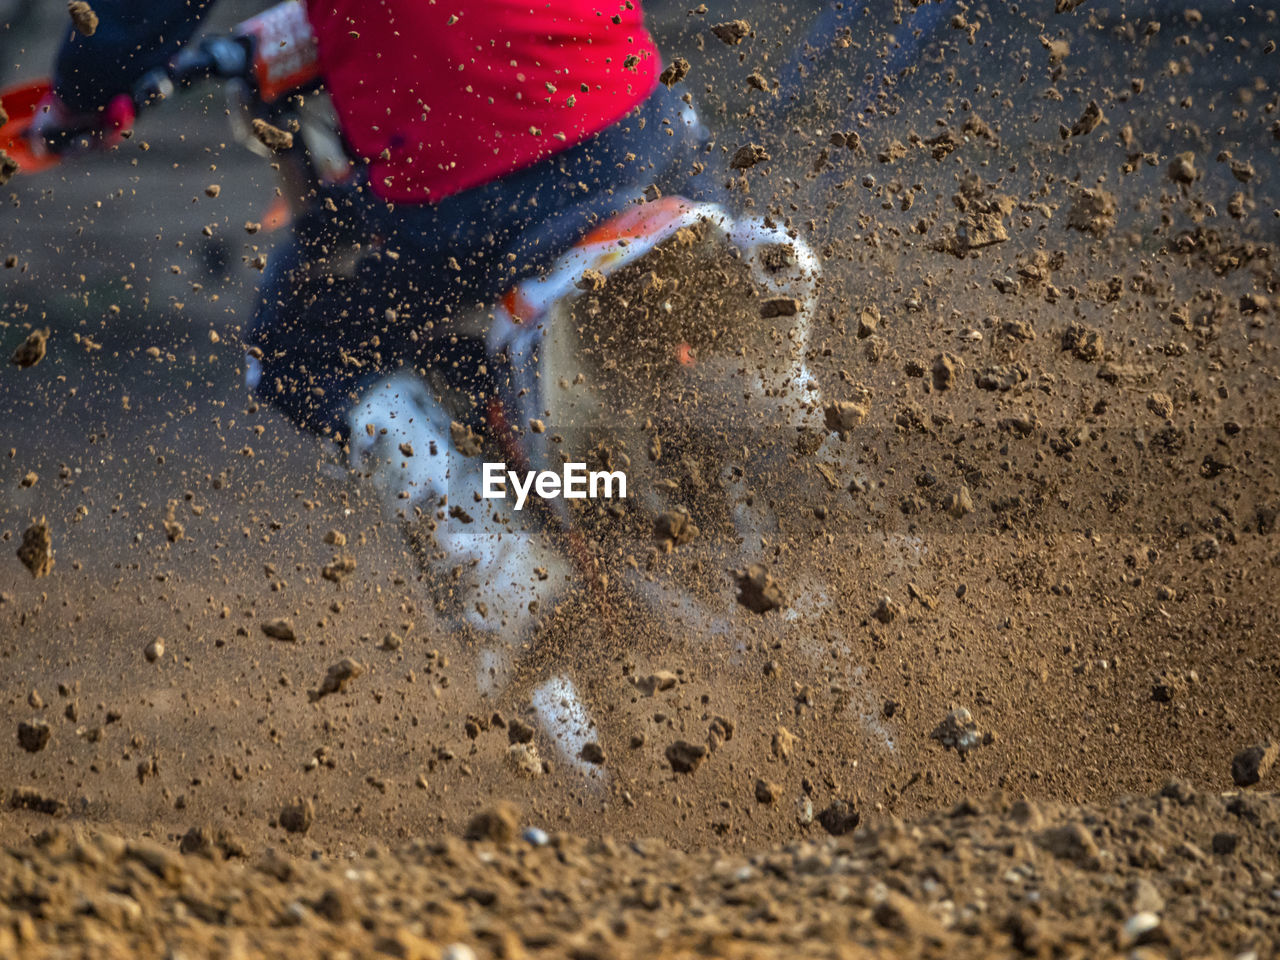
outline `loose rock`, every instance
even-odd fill
[[[692,774],[705,759],[708,753],[707,747],[682,740],[678,740],[667,747],[664,754],[675,773]]]
[[[279,818],[280,825],[289,833],[304,834],[311,828],[315,819],[315,809],[313,801],[308,798],[297,797],[284,807]]]
[[[1272,740],[1246,748],[1236,754],[1232,761],[1231,769],[1232,777],[1235,784],[1242,787],[1255,785],[1268,775],[1280,756],[1280,745]]]
[[[740,44],[742,40],[751,34],[751,29],[746,20],[736,19],[716,24],[711,27],[712,33],[724,43],[731,46]]]
[[[252,123],[253,134],[264,146],[273,151],[282,151],[291,148],[293,144],[293,136],[290,132],[282,130],[259,118],[253,118]]]
[[[20,345],[16,348],[11,356],[10,363],[21,369],[25,369],[35,366],[46,356],[49,333],[48,329],[32,331]]]
[[[54,565],[54,557],[50,529],[43,518],[24,531],[22,541],[17,551],[18,558],[30,572],[33,578],[48,576]]]
[[[735,573],[738,591],[738,603],[755,613],[762,614],[785,606],[786,600],[781,587],[775,582],[764,564],[752,564],[746,570]]]
[[[68,4],[68,11],[75,29],[84,36],[89,37],[94,35],[99,24],[99,18],[89,4],[83,0],[71,0]]]
[[[746,170],[771,159],[764,147],[758,144],[750,143],[738,148],[730,159],[730,168],[736,170]]]
[[[472,817],[468,824],[464,838],[471,841],[486,841],[504,845],[514,843],[519,835],[519,811],[513,804],[503,802],[481,811]]]
[[[44,749],[51,737],[51,728],[46,722],[39,720],[21,721],[18,726],[18,740],[21,747],[29,753],[35,753]]]
[[[296,642],[297,636],[291,620],[287,618],[278,618],[265,621],[260,624],[260,628],[263,634],[269,638],[285,642]]]
[[[309,692],[309,697],[312,702],[316,702],[326,696],[344,691],[348,683],[362,675],[365,671],[364,666],[352,658],[347,657],[329,667],[322,683],[318,689]]]

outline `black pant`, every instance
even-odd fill
[[[381,375],[406,365],[445,372],[450,383],[479,397],[486,389],[481,372],[486,358],[481,344],[456,337],[449,318],[480,304],[491,304],[519,281],[548,267],[592,226],[620,211],[649,185],[697,199],[711,188],[691,189],[690,168],[702,143],[696,126],[686,122],[686,108],[676,95],[662,88],[616,124],[580,144],[508,176],[433,204],[389,204],[376,198],[367,187],[348,189],[336,198],[337,214],[319,204],[296,225],[288,242],[270,257],[259,304],[246,339],[262,351],[261,359],[250,364],[250,384],[263,399],[280,407],[298,426],[324,433],[343,430],[345,412],[364,387]]]

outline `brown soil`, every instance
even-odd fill
[[[818,80],[791,133],[771,129],[773,46],[785,24],[679,12],[670,31],[704,39],[679,79],[728,130],[705,162],[742,203],[814,239],[828,277],[809,368],[825,394],[797,427],[785,398],[714,424],[715,459],[686,448],[684,428],[713,407],[704,388],[646,404],[648,450],[630,451],[672,500],[654,513],[629,504],[587,519],[593,582],[562,600],[534,639],[508,638],[513,672],[482,693],[488,639],[450,627],[400,534],[362,489],[317,475],[317,447],[240,392],[240,328],[253,293],[269,238],[236,234],[230,279],[195,278],[204,221],[253,222],[272,181],[252,161],[216,153],[219,200],[201,196],[221,128],[157,164],[136,149],[83,181],[63,168],[23,192],[5,248],[25,264],[4,295],[5,506],[0,516],[1,763],[0,956],[50,956],[749,957],[797,956],[1270,957],[1279,939],[1280,533],[1276,174],[1273,23],[1251,12],[1243,25],[1193,10],[1122,18],[1063,0],[1056,14],[967,11],[948,33],[949,47],[863,118],[829,119],[862,71]],[[535,723],[530,691],[558,671],[570,672],[596,720],[580,772]],[[155,196],[136,195],[134,156],[158,177]],[[787,320],[782,298],[764,298],[747,319]],[[731,507],[762,517],[750,538],[732,528]],[[888,44],[878,36],[841,48],[868,59]],[[606,317],[615,280],[586,284]],[[653,297],[690,289],[654,275]],[[984,41],[1017,56],[981,61]],[[102,204],[132,204],[129,216],[103,217]]]
[[[471,839],[423,839],[391,850],[377,844],[347,859],[295,859],[272,850],[249,854],[236,842],[193,827],[179,846],[54,826],[0,860],[1,948],[6,956],[22,955],[36,946],[76,956],[88,944],[101,944],[101,956],[159,957],[287,954],[436,958],[497,957],[831,957],[1264,956],[1280,934],[1275,867],[1280,854],[1280,799],[1274,795],[1206,794],[1174,782],[1155,796],[1098,808],[1016,801],[967,802],[908,824],[889,818],[840,838],[816,838],[757,853],[709,850],[689,855],[651,838],[584,840],[564,832],[529,843],[514,837],[513,811],[492,811],[476,818]]]

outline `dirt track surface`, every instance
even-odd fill
[[[474,826],[472,839],[423,840],[394,851],[376,847],[347,859],[310,861],[224,850],[209,833],[183,838],[184,855],[165,845],[54,827],[0,859],[0,893],[5,897],[0,943],[7,957],[85,948],[96,957],[243,956],[307,952],[310,956],[647,958],[718,957],[1152,957],[1265,956],[1280,931],[1276,864],[1280,856],[1280,799],[1273,794],[1203,794],[1174,781],[1156,795],[1097,809],[1000,800],[966,803],[907,825],[896,819],[839,839],[796,842],[757,854],[717,851],[686,854],[650,839],[585,841],[566,834],[520,839],[514,811],[494,810]]]
[[[669,454],[654,474],[678,489],[700,534],[659,548],[647,514],[605,517],[589,550],[608,587],[566,596],[532,639],[457,632],[374,498],[316,465],[335,458],[242,393],[240,333],[270,237],[239,235],[272,190],[264,165],[222,145],[219,102],[185,103],[180,144],[150,117],[142,133],[156,149],[15,181],[2,339],[6,424],[0,603],[0,803],[0,953],[144,956],[296,953],[411,956],[969,956],[1270,956],[1277,944],[1278,772],[1266,749],[1254,783],[1240,752],[1280,740],[1280,370],[1275,59],[1276,11],[1087,3],[1070,14],[980,9],[857,119],[840,111],[886,39],[873,31],[843,71],[819,72],[783,131],[768,90],[783,25],[748,9],[759,34],[728,47],[696,16],[660,8],[662,29],[693,64],[687,83],[718,139],[707,166],[741,204],[794,228],[821,249],[827,279],[809,366],[824,395],[795,426],[790,407],[732,422],[716,461],[680,456],[678,403],[650,403]],[[530,693],[556,675],[571,676],[595,720],[586,770],[537,728]],[[497,798],[520,808],[498,831],[544,830],[550,845],[460,840]],[[758,614],[739,603],[737,575],[758,563],[784,606]],[[731,171],[729,158],[753,142],[771,158]],[[752,517],[749,537],[726,520],[726,503]]]

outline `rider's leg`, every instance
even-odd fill
[[[342,435],[359,470],[370,473],[393,509],[432,532],[426,553],[444,583],[455,584],[466,619],[488,631],[515,639],[563,589],[573,570],[547,531],[476,508],[457,487],[453,464],[462,464],[450,427],[457,417],[483,427],[502,376],[491,360],[460,350],[470,333],[457,322],[464,311],[550,264],[592,226],[639,199],[652,183],[665,193],[692,168],[698,141],[683,104],[665,89],[611,130],[503,180],[430,206],[392,207],[362,197],[362,234],[383,237],[379,253],[365,255],[350,278],[333,261],[341,245],[325,229],[304,232],[274,258],[250,342],[260,350],[256,390],[306,428]],[[558,674],[538,687],[533,699],[555,744],[573,761],[589,720],[568,677]],[[524,397],[529,416],[516,415],[521,426],[541,410],[536,393]],[[446,391],[465,397],[461,408],[441,404]],[[551,715],[568,710],[569,726]]]
[[[277,408],[300,428],[336,440],[346,433],[346,412],[377,372],[368,342],[370,331],[356,319],[377,308],[377,299],[368,295],[360,264],[334,255],[343,237],[355,236],[354,229],[314,212],[294,224],[288,237],[272,250],[260,290],[260,298],[245,335],[248,349],[246,383],[257,397]]]

